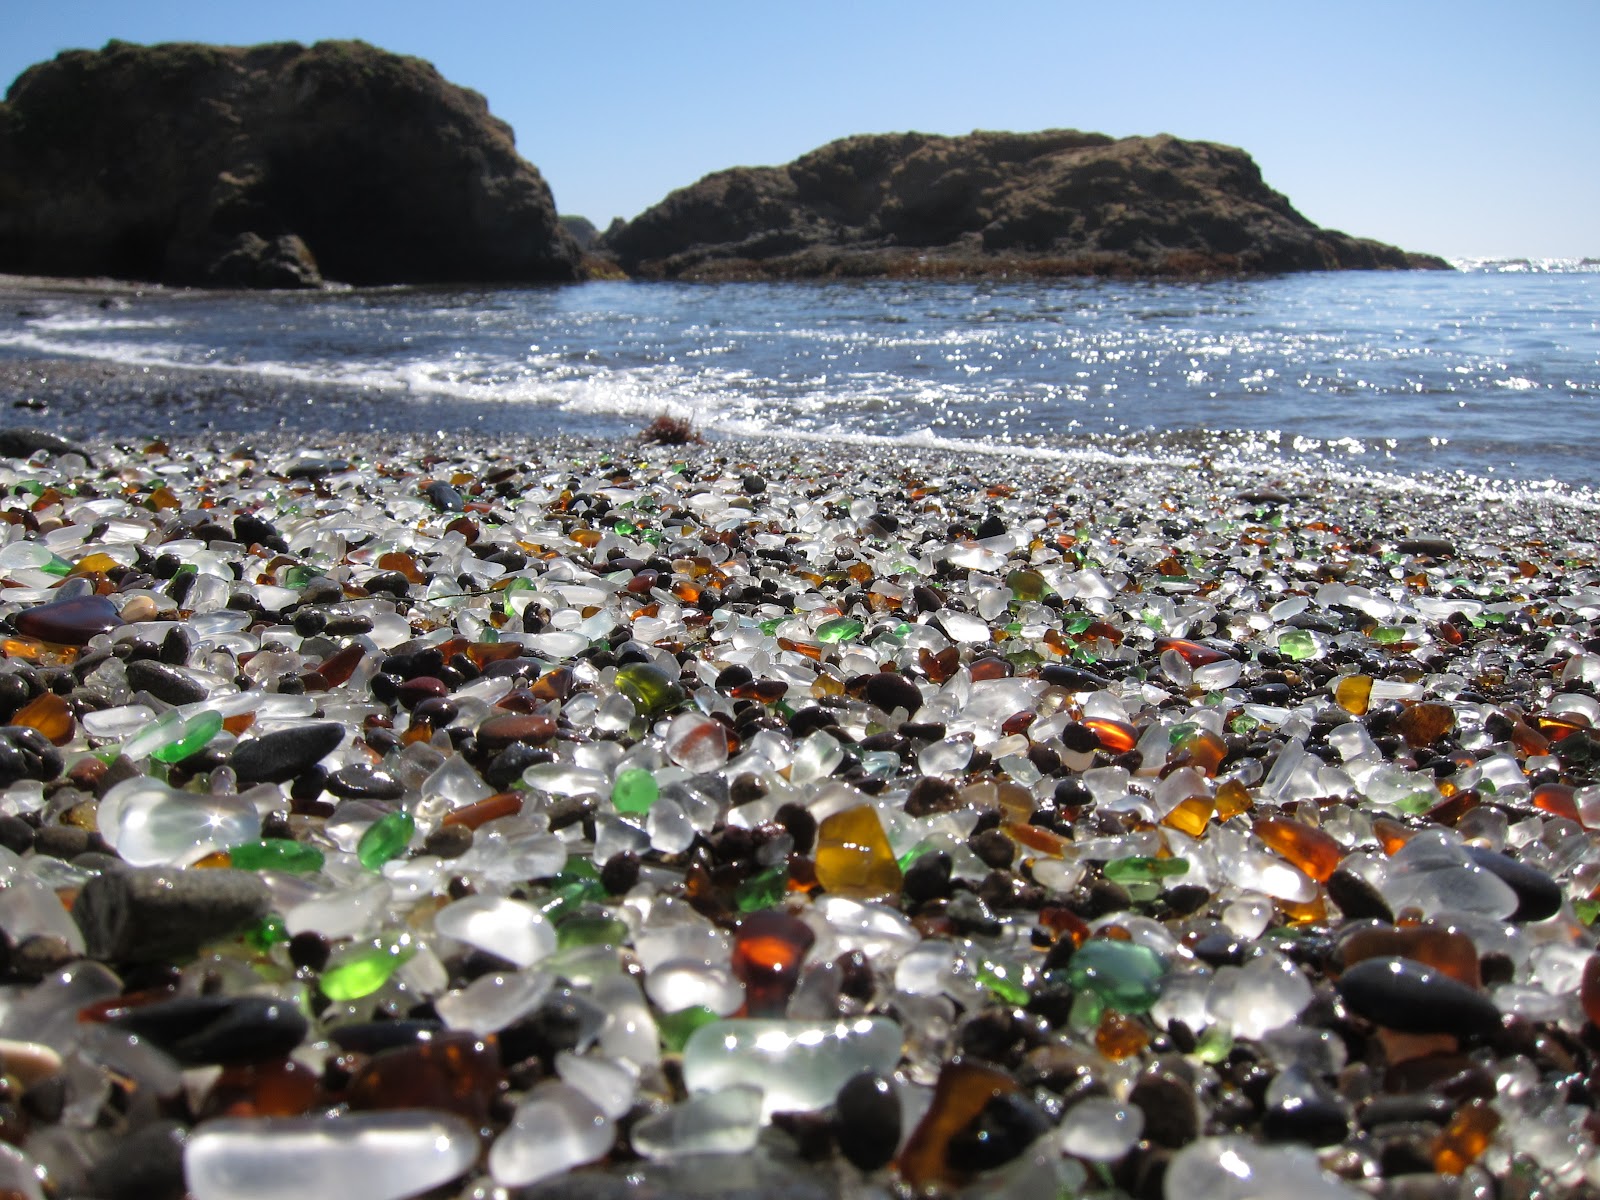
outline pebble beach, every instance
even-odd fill
[[[809,442],[612,438],[385,425],[383,397],[330,393],[343,433],[231,402],[204,377],[11,360],[0,375],[14,421],[75,436],[6,435],[0,460],[0,667],[1,1193],[118,1198],[771,1196],[1492,1197],[1600,1194],[1596,1131],[1600,784],[1600,582],[1593,507],[1579,494],[1466,489],[1456,480],[1341,473],[1306,459],[1235,467],[1203,445],[1181,460],[1093,451],[1065,460]]]

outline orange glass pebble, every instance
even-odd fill
[[[557,733],[557,723],[554,718],[541,714],[508,712],[486,718],[478,727],[475,734],[477,745],[486,752],[496,752],[518,743],[532,744],[549,741]]]
[[[1381,957],[1397,957],[1408,958],[1431,967],[1470,987],[1481,988],[1481,976],[1478,952],[1472,939],[1466,934],[1433,925],[1414,925],[1403,928],[1362,927],[1345,937],[1338,946],[1345,968],[1367,959]]]
[[[925,648],[919,650],[918,663],[924,674],[934,683],[943,684],[951,678],[960,665],[959,651],[954,647],[949,647],[936,654]]]
[[[1343,848],[1328,834],[1302,822],[1280,817],[1267,817],[1256,820],[1253,827],[1256,836],[1318,883],[1325,883],[1345,856]]]
[[[1011,1076],[997,1068],[956,1058],[946,1061],[940,1071],[930,1106],[900,1152],[896,1164],[900,1177],[915,1190],[922,1191],[951,1180],[954,1174],[949,1164],[948,1146],[952,1138],[973,1121],[994,1098],[1016,1092],[1019,1086]]]
[[[1163,817],[1162,823],[1190,837],[1198,838],[1203,835],[1216,808],[1215,802],[1209,797],[1193,796],[1180,802]]]
[[[1419,748],[1428,747],[1455,728],[1456,722],[1454,711],[1447,704],[1425,701],[1413,705],[1400,714],[1395,723],[1395,729],[1410,747]]]
[[[991,655],[974,658],[969,665],[969,672],[974,682],[1006,678],[1014,675],[1014,668],[1010,662],[1005,659]]]
[[[1081,722],[1083,726],[1091,731],[1104,749],[1118,754],[1133,750],[1138,743],[1138,732],[1128,723],[1105,718],[1088,718]]]
[[[1385,854],[1393,855],[1411,839],[1413,831],[1396,821],[1382,817],[1373,819],[1372,826],[1373,832]]]
[[[1349,676],[1339,681],[1334,690],[1334,698],[1336,703],[1347,712],[1359,716],[1367,712],[1374,680],[1369,676],[1357,674]]]
[[[1277,910],[1289,925],[1319,924],[1327,920],[1328,910],[1325,898],[1319,893],[1309,901],[1301,903],[1278,898],[1274,902]]]
[[[1173,649],[1190,667],[1199,667],[1226,660],[1231,656],[1222,651],[1192,640],[1162,637],[1155,639],[1154,646],[1158,654]]]
[[[817,880],[827,892],[859,899],[869,899],[898,894],[902,884],[902,873],[889,844],[876,810],[870,805],[860,805],[829,816],[818,827],[815,858]]]
[[[1069,939],[1075,946],[1081,946],[1091,935],[1091,928],[1084,920],[1071,910],[1060,906],[1047,905],[1041,909],[1038,915],[1038,924],[1059,940],[1064,937]]]
[[[1575,789],[1569,785],[1557,783],[1545,783],[1534,789],[1531,798],[1532,806],[1555,816],[1582,823],[1575,801]]]
[[[1591,954],[1585,963],[1582,973],[1579,994],[1580,1002],[1586,1017],[1591,1024],[1600,1027],[1600,954]]]
[[[786,694],[789,685],[780,680],[756,679],[736,686],[730,691],[733,697],[739,699],[754,699],[764,704],[774,703],[779,700]]]
[[[481,1126],[486,1123],[501,1081],[500,1057],[495,1039],[468,1031],[448,1031],[434,1034],[430,1041],[378,1052],[357,1070],[349,1085],[347,1096],[351,1110],[388,1110],[412,1108],[431,1108],[456,1113]]]
[[[63,697],[47,691],[29,702],[15,713],[10,724],[32,727],[56,745],[64,745],[72,739],[75,723],[70,705]]]
[[[292,1059],[281,1059],[261,1063],[223,1068],[207,1095],[200,1113],[202,1117],[256,1117],[297,1116],[305,1113],[321,1098],[320,1089],[323,1073]]]
[[[465,652],[469,660],[476,666],[481,669],[493,662],[520,657],[524,650],[518,642],[473,642],[468,645]]]
[[[521,812],[525,800],[522,792],[501,792],[451,811],[442,818],[441,825],[461,825],[474,830],[491,820],[516,815]]]
[[[1208,777],[1213,777],[1228,753],[1227,743],[1221,736],[1209,730],[1199,729],[1185,737],[1174,746],[1169,753],[1167,763],[1171,767],[1192,766]]]
[[[424,583],[424,578],[412,555],[402,551],[389,551],[379,556],[376,566],[381,570],[398,572],[410,582],[418,584]]]
[[[322,661],[317,667],[302,678],[309,691],[326,691],[346,683],[365,656],[365,649],[357,642],[342,648]]]
[[[772,909],[751,914],[740,919],[734,938],[731,960],[731,972],[744,984],[746,1000],[742,1015],[753,1018],[783,1017],[806,955],[815,940],[815,932],[800,919],[782,910]]]
[[[820,661],[822,657],[822,646],[813,644],[798,642],[785,637],[779,637],[777,641],[780,649],[796,653],[814,661]]]
[[[1548,714],[1538,714],[1532,719],[1538,731],[1550,741],[1559,743],[1574,734],[1589,729],[1588,722],[1575,714],[1566,714],[1559,716]]]
[[[1009,822],[1003,827],[1006,834],[1021,846],[1029,850],[1052,857],[1062,857],[1068,844],[1068,840],[1049,830],[1023,822]]]
[[[1479,1159],[1488,1147],[1502,1120],[1489,1102],[1480,1098],[1471,1100],[1455,1113],[1433,1143],[1433,1158],[1435,1171],[1442,1175],[1459,1175]]]
[[[1227,821],[1251,808],[1252,799],[1247,788],[1236,779],[1225,780],[1218,788],[1215,799],[1216,817],[1219,821]]]
[[[1536,756],[1544,755],[1548,752],[1551,739],[1520,719],[1513,722],[1511,733],[1512,744],[1525,755]]]
[[[1141,1053],[1151,1042],[1151,1034],[1143,1022],[1136,1017],[1129,1016],[1108,1008],[1104,1013],[1095,1034],[1095,1047],[1107,1058],[1113,1061],[1119,1061]]]

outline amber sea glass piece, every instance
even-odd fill
[[[10,723],[35,729],[56,745],[64,745],[72,739],[74,727],[74,719],[70,705],[63,697],[47,691],[30,701],[14,714]]]
[[[972,1122],[994,1098],[1018,1091],[1018,1085],[1008,1074],[994,1067],[957,1058],[946,1061],[941,1069],[929,1107],[903,1147],[896,1162],[898,1172],[907,1184],[920,1191],[951,1181],[954,1175],[949,1163],[949,1144],[952,1138]]]
[[[1107,1008],[1103,1014],[1095,1035],[1095,1047],[1107,1058],[1113,1061],[1121,1061],[1140,1053],[1150,1044],[1151,1032],[1140,1019]]]
[[[1172,649],[1191,667],[1197,667],[1227,660],[1231,656],[1218,649],[1187,639],[1161,637],[1154,640],[1155,651],[1159,654]],[[1183,574],[1181,569],[1175,574]]]
[[[259,1063],[225,1067],[210,1089],[201,1111],[202,1117],[259,1117],[294,1116],[306,1113],[319,1098],[322,1073],[293,1059],[287,1058]]]
[[[1600,1027],[1600,954],[1591,954],[1586,961],[1582,972],[1579,993],[1580,1002],[1586,1017],[1591,1024]]]
[[[1236,779],[1228,779],[1218,786],[1215,798],[1216,819],[1224,822],[1246,811],[1251,807],[1252,799],[1247,788]]]
[[[1575,789],[1570,785],[1558,783],[1545,783],[1534,789],[1530,800],[1534,807],[1555,816],[1581,823],[1581,818],[1575,800]]]
[[[1204,796],[1194,796],[1181,801],[1170,810],[1163,819],[1162,823],[1190,837],[1198,838],[1204,834],[1212,816],[1216,811],[1216,805],[1212,798]]]
[[[1339,947],[1345,968],[1370,958],[1401,957],[1425,964],[1474,989],[1482,986],[1479,955],[1472,939],[1466,934],[1431,925],[1415,925],[1404,928],[1373,926],[1359,928],[1341,940]]]
[[[1459,1175],[1479,1159],[1489,1145],[1502,1120],[1491,1104],[1482,1098],[1474,1098],[1457,1110],[1445,1127],[1437,1136],[1432,1146],[1434,1170],[1441,1175]]]
[[[752,1018],[783,1017],[790,997],[798,980],[805,957],[815,940],[815,932],[800,919],[782,910],[774,909],[750,914],[740,920],[735,933],[731,961],[732,973],[746,986],[744,1015]]]
[[[1455,728],[1456,721],[1454,711],[1446,704],[1430,701],[1425,701],[1411,706],[1401,713],[1395,723],[1395,729],[1408,745],[1418,749],[1428,747]]]
[[[1133,750],[1138,743],[1138,733],[1132,726],[1124,722],[1103,718],[1086,718],[1081,724],[1092,732],[1103,748],[1112,753],[1118,754]]]
[[[1364,715],[1368,709],[1374,680],[1369,676],[1359,674],[1346,677],[1339,681],[1334,690],[1334,701],[1345,711],[1357,716]]]
[[[351,1110],[379,1110],[417,1108],[442,1109],[462,1116],[479,1125],[486,1123],[501,1081],[501,1062],[495,1038],[468,1031],[447,1031],[434,1034],[428,1041],[379,1052],[357,1070],[348,1087],[347,1096]]]
[[[816,877],[827,892],[858,899],[875,898],[899,893],[902,881],[902,873],[889,844],[876,810],[870,805],[860,805],[829,816],[818,827],[815,855]]]
[[[1345,852],[1336,840],[1326,833],[1302,822],[1280,817],[1265,817],[1257,820],[1253,827],[1255,834],[1272,849],[1319,883],[1325,883],[1345,856]]]

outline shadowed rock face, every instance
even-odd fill
[[[69,51],[29,69],[13,84],[0,108],[0,270],[45,275],[89,275],[213,286],[305,286],[329,278],[355,284],[568,280],[577,277],[578,249],[559,226],[549,189],[537,170],[517,156],[510,127],[490,115],[483,97],[446,82],[430,64],[354,42],[290,43],[244,48],[173,44],[146,47],[114,42],[101,51]]]
[[[978,132],[959,138],[912,133],[856,136],[829,144],[785,166],[723,170],[677,192],[603,239],[603,245],[630,274],[671,278],[751,278],[871,275],[1182,275],[1351,268],[1447,267],[1443,260],[1317,228],[1263,182],[1254,160],[1237,148],[1164,136],[1112,139],[1104,135],[1058,130],[1024,134]]]

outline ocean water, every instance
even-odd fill
[[[1456,272],[1326,273],[1225,281],[886,281],[764,284],[603,283],[519,289],[400,289],[264,294],[155,291],[108,301],[85,295],[36,296],[0,309],[0,356],[81,358],[182,370],[210,369],[296,397],[276,419],[290,428],[475,426],[488,432],[636,430],[661,412],[687,417],[704,432],[961,446],[998,454],[1142,453],[1158,457],[1310,455],[1353,470],[1438,473],[1590,492],[1600,467],[1600,261],[1465,261]],[[352,408],[316,402],[322,392],[355,388],[374,402]],[[226,411],[206,418],[226,428]]]

